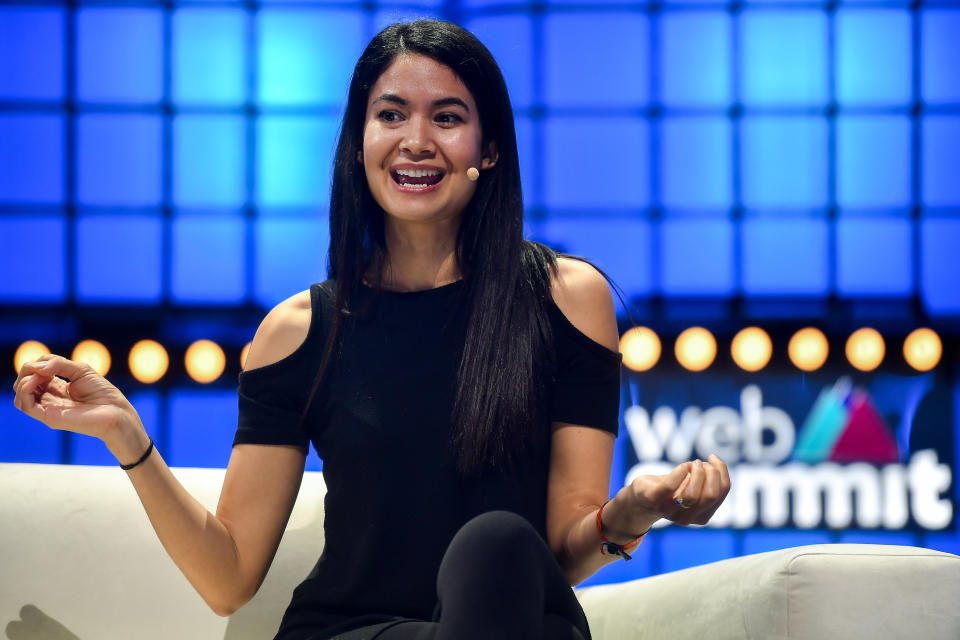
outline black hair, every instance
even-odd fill
[[[304,417],[327,369],[344,316],[363,311],[354,308],[366,273],[373,273],[374,288],[381,286],[386,249],[383,212],[370,192],[362,165],[357,160],[362,144],[369,91],[380,76],[398,56],[412,53],[427,56],[452,69],[471,93],[477,105],[484,146],[495,141],[498,157],[493,167],[482,172],[474,194],[461,216],[455,254],[464,282],[462,303],[469,315],[466,338],[458,373],[457,390],[452,416],[451,448],[461,472],[471,476],[491,467],[508,466],[533,439],[534,430],[544,424],[550,373],[553,369],[552,340],[545,302],[550,294],[550,277],[557,269],[557,255],[546,246],[523,239],[523,205],[513,112],[504,79],[492,55],[477,38],[454,22],[427,20],[391,25],[374,37],[355,65],[336,152],[331,195],[328,276],[336,282],[333,320]]]

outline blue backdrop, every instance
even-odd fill
[[[451,18],[473,30],[494,52],[507,79],[515,108],[530,238],[595,259],[627,293],[637,321],[652,326],[667,340],[693,323],[713,328],[725,350],[734,331],[750,323],[782,330],[814,323],[824,328],[836,352],[854,327],[872,325],[891,339],[881,373],[904,369],[897,341],[918,325],[938,329],[948,348],[937,372],[959,398],[957,340],[960,336],[960,93],[960,2],[650,2],[497,2],[476,0],[420,2],[121,2],[5,4],[0,10],[0,359],[0,378],[13,383],[12,352],[23,340],[38,339],[62,354],[83,338],[99,338],[115,351],[112,378],[128,393],[170,464],[223,467],[235,424],[237,356],[268,307],[325,277],[326,215],[334,143],[352,65],[370,37],[391,21],[426,16]],[[828,530],[723,530],[660,532],[644,545],[645,560],[601,574],[600,580],[621,579],[768,548],[867,535]],[[10,391],[0,393],[0,461],[114,463],[99,443],[46,430],[15,412]],[[173,354],[172,371],[157,385],[136,384],[125,369],[124,352],[142,336],[160,340]],[[187,344],[200,337],[223,344],[231,364],[219,382],[204,386],[191,382],[177,363]],[[944,532],[875,532],[868,539],[959,550],[953,525]],[[819,382],[781,368],[791,384],[824,387],[851,370],[840,358]],[[618,483],[632,460],[626,431],[618,444]],[[676,377],[713,383],[739,373],[723,360],[712,369],[717,378]],[[630,375],[626,386],[654,380],[666,364],[642,376]],[[944,436],[955,444],[958,420],[952,412]],[[786,341],[775,336],[774,353],[785,352]],[[673,398],[677,410],[695,400]],[[652,411],[669,393],[646,403]]]

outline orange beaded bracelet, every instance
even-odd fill
[[[607,539],[603,532],[602,513],[603,509],[609,501],[608,499],[598,510],[596,520],[598,533],[601,540],[601,553],[605,555],[617,555],[622,557],[627,561],[631,560],[632,556],[627,552],[633,550],[641,541],[649,531],[649,530],[638,536],[635,540],[623,545],[619,545]]]

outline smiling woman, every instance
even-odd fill
[[[286,609],[276,640],[591,638],[587,621],[570,587],[613,560],[627,559],[653,523],[664,516],[679,524],[705,524],[729,490],[729,474],[719,457],[679,465],[668,475],[639,477],[608,500],[614,437],[618,428],[620,356],[612,295],[604,278],[592,265],[523,239],[523,208],[512,109],[501,73],[487,49],[469,32],[449,22],[421,21],[390,26],[371,41],[354,69],[337,151],[330,210],[329,279],[277,305],[264,319],[250,347],[239,383],[239,423],[216,514],[211,514],[182,488],[164,462],[130,403],[97,372],[59,356],[49,354],[23,365],[16,384],[16,406],[49,426],[100,437],[126,470],[165,548],[212,610],[228,616],[254,596],[271,564],[302,478],[306,449],[312,445],[325,463],[325,551]]]
[[[398,57],[378,79],[370,91],[362,154],[367,181],[374,199],[387,214],[386,233],[397,233],[397,222],[441,222],[459,227],[459,217],[476,190],[476,182],[467,178],[469,168],[489,169],[496,164],[495,143],[484,144],[476,105],[470,91],[450,68],[426,56],[413,53]]]

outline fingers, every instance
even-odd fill
[[[695,524],[701,525],[706,524],[722,503],[730,489],[730,475],[725,463],[717,455],[711,454],[706,462],[698,460],[690,463],[691,470],[688,477],[675,494],[679,502],[675,510],[666,517],[680,525]]]
[[[94,372],[88,364],[76,362],[54,354],[47,354],[30,364],[33,365],[33,370],[41,374],[53,376],[53,375],[60,376],[72,381],[82,376]]]
[[[690,463],[681,463],[674,468],[670,473],[665,476],[659,476],[655,485],[650,491],[648,495],[650,502],[655,505],[661,505],[667,503],[672,503],[677,492],[686,481],[689,474]]]
[[[702,462],[698,459],[691,463],[691,469],[688,482],[683,492],[676,497],[682,500],[682,507],[688,509],[693,508],[699,505],[701,501],[701,495],[703,487],[705,474]]]
[[[34,374],[31,374],[20,381],[19,388],[15,396],[14,401],[15,407],[27,414],[35,418],[41,419],[43,411],[39,404],[39,398],[43,393],[45,389],[45,385],[50,382],[50,378]]]
[[[729,492],[731,487],[731,482],[728,467],[719,457],[712,453],[710,457],[711,464],[715,465],[718,469],[720,474],[720,482],[721,496],[725,498]]]

